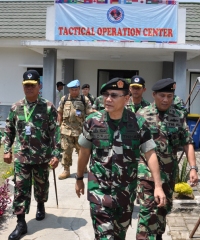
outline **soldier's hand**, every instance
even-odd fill
[[[5,153],[4,156],[4,162],[8,163],[8,164],[12,163],[12,154],[10,151],[9,153]]]
[[[191,187],[193,187],[197,185],[198,183],[198,175],[195,169],[191,169],[190,172],[190,181],[189,179]]]
[[[166,197],[163,191],[162,187],[155,187],[154,193],[154,197],[157,204],[157,207],[162,207],[166,205]]]
[[[58,166],[59,162],[59,160],[55,157],[53,157],[49,163],[50,167],[50,168],[54,169]]]
[[[80,198],[81,194],[84,195],[84,189],[85,185],[84,187],[84,181],[82,180],[77,180],[75,186],[75,190],[78,197]]]

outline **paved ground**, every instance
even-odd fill
[[[75,193],[75,180],[74,176],[76,172],[77,155],[75,153],[73,156],[74,162],[71,173],[71,177],[65,180],[60,180],[56,179],[58,191],[59,205],[57,209],[55,194],[53,176],[52,171],[50,177],[50,187],[49,200],[46,204],[46,218],[42,221],[36,221],[35,218],[36,206],[36,202],[32,198],[30,214],[26,215],[26,219],[28,226],[28,233],[21,239],[26,240],[53,240],[57,239],[62,240],[93,240],[94,236],[93,229],[90,217],[89,209],[89,205],[85,195],[79,199]],[[12,216],[12,210],[9,208],[5,216],[0,221],[0,240],[7,240],[9,235],[14,229],[16,225],[16,218]],[[137,214],[139,210],[139,206],[135,205],[135,210],[132,217],[132,226],[128,230],[126,240],[134,240],[136,233],[135,234],[137,223]],[[60,164],[56,171],[57,177],[63,170]],[[172,238],[166,234],[168,234],[168,227],[164,237],[165,240],[171,240]],[[87,181],[87,174],[85,174],[85,184]]]

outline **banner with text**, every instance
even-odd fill
[[[56,3],[55,6],[56,15],[55,24],[55,40],[72,41],[72,40],[79,41],[132,41],[139,42],[143,41],[164,42],[177,42],[177,25],[178,5],[150,4],[113,5],[109,4],[65,4]]]

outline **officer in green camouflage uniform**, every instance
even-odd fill
[[[67,86],[69,89],[69,96],[62,96],[60,104],[58,110],[58,117],[61,128],[61,146],[63,151],[62,158],[61,162],[64,168],[64,172],[59,175],[59,179],[62,180],[68,178],[70,175],[70,166],[72,166],[72,157],[73,149],[75,148],[78,154],[80,147],[78,143],[78,138],[82,131],[82,126],[86,116],[93,112],[90,101],[86,96],[80,95],[80,84],[79,80],[74,80],[67,84]]]
[[[92,104],[92,108],[98,111],[105,109],[104,108],[103,97],[102,96],[98,96],[95,100],[93,106]]]
[[[81,86],[82,92],[82,94],[88,98],[89,98],[89,99],[91,103],[91,105],[93,105],[95,100],[94,96],[89,93],[90,89],[90,85],[88,84],[83,84],[82,88]]]
[[[136,75],[131,78],[130,88],[129,89],[131,93],[131,95],[128,102],[126,106],[126,108],[135,113],[140,109],[145,107],[146,106],[150,105],[151,104],[142,97],[143,93],[146,91],[145,84],[145,80],[141,77]]]
[[[34,193],[35,199],[37,203],[36,220],[43,220],[45,217],[45,213],[44,202],[48,201],[49,179],[49,165],[53,168],[57,167],[59,161],[58,159],[60,155],[60,136],[59,127],[57,121],[57,112],[53,104],[44,98],[39,97],[40,86],[40,77],[37,71],[33,70],[29,70],[24,73],[23,78],[23,85],[25,96],[25,98],[13,104],[10,110],[6,123],[4,134],[5,139],[4,148],[4,161],[8,164],[12,162],[12,146],[14,142],[14,183],[15,181],[13,206],[14,212],[17,216],[17,225],[14,231],[10,235],[8,239],[11,240],[16,240],[20,239],[21,235],[27,233],[27,227],[25,219],[25,213],[28,214],[30,206],[31,198],[32,179],[33,179]]]
[[[112,239],[119,240],[125,239],[127,229],[131,223],[133,204],[136,196],[137,174],[137,170],[140,153],[140,149],[144,153],[155,180],[156,186],[154,195],[160,199],[159,207],[165,205],[165,196],[161,187],[161,182],[158,164],[156,155],[154,151],[155,144],[151,138],[149,129],[143,117],[136,118],[135,114],[128,110],[124,107],[129,99],[129,86],[125,79],[114,78],[101,88],[101,93],[104,99],[105,110],[91,114],[86,120],[83,126],[83,132],[79,138],[79,143],[81,147],[79,154],[75,189],[79,198],[84,192],[84,186],[83,177],[84,169],[88,161],[91,154],[90,165],[90,171],[88,174],[88,199],[90,203],[91,216],[95,233],[95,240],[108,240]]]
[[[149,124],[150,130],[153,138],[156,144],[156,153],[158,158],[161,171],[161,176],[163,184],[163,189],[165,192],[167,199],[167,203],[165,207],[158,208],[153,196],[154,184],[150,171],[143,157],[140,160],[138,168],[138,193],[140,204],[140,208],[136,240],[140,240],[162,240],[162,235],[165,231],[166,223],[166,215],[171,211],[172,203],[172,196],[174,188],[177,169],[178,168],[177,153],[179,147],[183,146],[191,168],[190,175],[190,182],[193,187],[197,184],[198,180],[195,155],[191,136],[187,126],[185,117],[183,112],[174,107],[173,101],[175,88],[173,79],[162,79],[155,83],[152,89],[153,91],[154,103],[140,110],[138,113],[144,117]]]

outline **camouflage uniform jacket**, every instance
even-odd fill
[[[65,101],[65,96],[62,97],[61,100],[58,110],[63,116],[63,120],[61,126],[61,134],[63,134],[69,136],[79,136],[82,131],[83,121],[84,123],[85,117],[85,116],[90,114],[92,111],[92,109],[90,101],[86,96],[85,99],[85,104],[81,99],[81,95],[74,99],[71,99],[70,94],[68,95],[68,99],[69,100]]]
[[[135,198],[135,194],[137,182],[137,170],[140,153],[140,148],[143,153],[155,148],[155,144],[151,137],[150,132],[144,118],[140,117],[137,119],[134,113],[128,110],[124,109],[123,115],[121,121],[115,121],[111,120],[108,114],[105,110],[91,114],[86,120],[83,127],[83,132],[79,138],[79,144],[84,147],[91,149],[90,170],[88,174],[88,200],[91,202],[112,208],[132,204]]]
[[[134,104],[132,100],[132,97],[130,96],[129,100],[126,106],[127,109],[135,113],[138,111],[138,110],[150,105],[150,103],[142,98],[142,102],[141,100],[140,104]]]
[[[93,105],[95,100],[95,97],[89,93],[87,97],[88,97],[91,103],[91,105]]]
[[[137,113],[141,115],[145,118],[149,125],[152,137],[156,144],[156,153],[158,158],[161,171],[161,177],[163,182],[167,182],[175,179],[177,167],[178,167],[177,154],[178,148],[185,145],[193,142],[183,112],[175,109],[173,105],[164,113],[159,112],[154,102],[151,105],[144,108]],[[142,179],[146,179],[152,181],[153,179],[150,171],[146,163],[143,158],[141,158],[138,169],[138,178]]]
[[[185,117],[187,117],[188,111],[184,102],[183,99],[182,100],[179,96],[175,95],[174,94],[173,104],[175,108],[181,111],[183,111]]]
[[[100,96],[96,98],[92,107],[92,108],[97,110],[98,111],[103,110],[105,108],[104,105],[103,100],[103,96]]]
[[[14,152],[15,162],[18,162],[28,164],[39,164],[47,162],[54,156],[58,158],[60,157],[60,134],[59,127],[57,121],[57,112],[53,104],[47,100],[43,98],[38,97],[37,101],[29,104],[25,98],[13,104],[10,110],[6,123],[4,134],[5,139],[4,148],[4,152],[6,153],[11,151],[12,144],[13,144],[15,140],[14,148]],[[26,107],[29,114],[33,108],[34,109],[28,121],[26,121],[24,112]],[[31,134],[26,136],[25,129],[27,126],[31,126]]]

